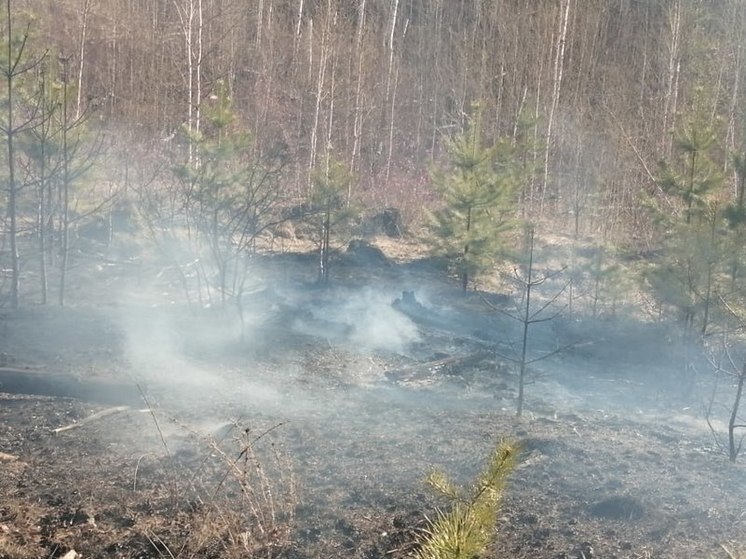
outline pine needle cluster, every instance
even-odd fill
[[[457,487],[444,473],[435,471],[428,477],[427,482],[431,487],[451,501],[451,506],[449,511],[438,510],[435,518],[429,521],[429,526],[424,532],[420,547],[413,557],[417,559],[472,559],[483,553],[492,541],[505,485],[508,476],[515,467],[520,449],[516,443],[503,441],[493,451],[484,469],[467,489]]]

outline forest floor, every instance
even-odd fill
[[[681,345],[672,327],[630,316],[593,320],[569,312],[532,328],[531,355],[563,350],[531,366],[524,415],[516,419],[517,375],[510,361],[520,339],[520,325],[493,306],[511,312],[513,298],[483,292],[463,296],[431,262],[413,260],[407,243],[384,242],[385,256],[367,247],[340,253],[333,265],[331,287],[317,288],[313,254],[283,253],[258,258],[244,303],[244,336],[235,308],[221,309],[219,303],[188,309],[178,279],[166,268],[76,262],[67,307],[29,305],[18,310],[0,309],[0,366],[33,374],[58,375],[79,386],[98,382],[102,392],[81,398],[29,394],[0,384],[0,558],[75,557],[150,558],[286,557],[291,558],[403,558],[410,555],[437,506],[448,506],[427,488],[424,477],[435,467],[467,485],[500,439],[520,442],[522,459],[509,481],[489,558],[728,558],[746,552],[746,471],[741,462],[730,464],[703,417],[712,389],[712,376],[703,365],[684,372]],[[391,306],[403,291],[413,291],[417,301],[408,308]],[[712,426],[722,432],[722,409]]]

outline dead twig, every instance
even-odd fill
[[[723,544],[720,544],[720,546],[728,556],[731,559],[737,559],[735,555]]]
[[[170,557],[170,559],[177,559],[165,543],[157,534],[153,533],[152,536],[146,532],[144,535],[148,540],[152,547],[158,552],[159,556],[164,557]],[[168,555],[165,555],[161,550],[161,548],[165,550]]]
[[[58,434],[67,431],[92,423],[102,418],[117,414],[132,409],[128,406],[118,406],[116,407],[108,408],[95,413],[74,423],[51,430],[54,434]]]
[[[141,463],[144,458],[150,454],[143,454],[138,458],[134,474],[133,485],[133,492],[137,492],[137,482],[138,474],[140,466]]]

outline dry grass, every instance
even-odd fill
[[[0,558],[7,559],[28,559],[42,556],[43,552],[40,543],[39,521],[43,514],[42,509],[33,502],[19,501],[12,498],[4,498],[0,508]]]
[[[173,559],[189,557],[219,557],[228,559],[248,557],[277,557],[292,544],[292,534],[298,497],[297,486],[290,461],[280,445],[273,437],[280,424],[258,431],[235,424],[230,435],[221,440],[190,432],[203,457],[188,468],[175,468],[170,477],[176,485],[175,491],[179,501],[174,508],[177,513],[170,524],[142,524],[140,528],[159,557]]]
[[[734,547],[733,545],[719,544],[725,554],[729,559],[746,559],[746,550],[743,548]]]

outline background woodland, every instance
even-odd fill
[[[3,144],[8,178],[3,210],[4,291],[15,306],[24,257],[61,270],[60,303],[64,298],[64,273],[70,240],[89,216],[134,204],[155,236],[174,219],[205,234],[204,246],[213,255],[224,293],[230,280],[227,269],[262,236],[296,215],[313,216],[322,252],[336,223],[394,207],[410,230],[443,231],[443,220],[431,213],[453,203],[459,164],[459,135],[473,133],[472,149],[491,149],[492,172],[510,175],[512,196],[487,196],[502,214],[545,231],[591,240],[602,256],[618,250],[644,257],[652,266],[642,274],[660,302],[705,322],[716,279],[723,280],[719,293],[734,293],[741,275],[739,231],[743,217],[743,184],[746,171],[744,55],[746,11],[741,0],[563,0],[532,2],[509,0],[253,0],[6,0],[3,12]],[[19,237],[38,238],[31,253],[20,254]],[[457,259],[470,251],[468,238],[453,253]]]

